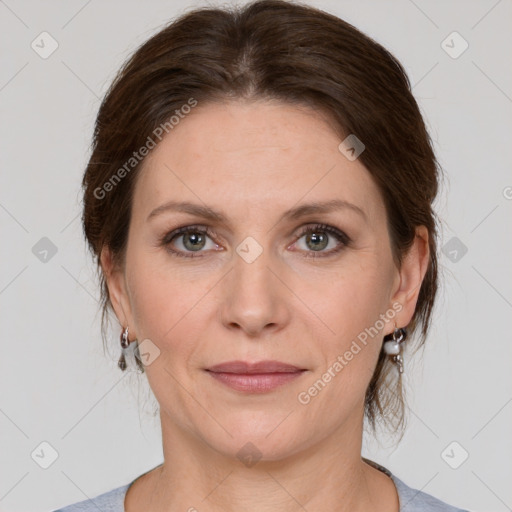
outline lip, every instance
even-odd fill
[[[214,365],[206,370],[217,373],[249,374],[287,373],[297,372],[302,370],[301,368],[283,362],[272,360],[265,360],[252,363],[244,361],[236,360]]]
[[[253,363],[242,361],[232,361],[216,365],[206,370],[213,378],[226,385],[236,390],[249,393],[262,393],[271,391],[301,376],[306,370],[289,364],[278,361],[272,361],[267,360]]]

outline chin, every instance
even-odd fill
[[[311,434],[298,424],[289,422],[290,418],[283,421],[287,414],[283,413],[256,418],[253,411],[250,419],[241,414],[235,422],[223,422],[224,428],[231,433],[232,437],[222,429],[216,431],[216,436],[210,429],[206,432],[199,432],[199,434],[210,447],[225,456],[239,459],[245,466],[250,467],[257,462],[269,462],[283,460],[293,455],[311,443]]]

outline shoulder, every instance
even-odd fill
[[[72,504],[53,512],[98,512],[99,509],[103,512],[124,512],[124,500],[130,484],[127,484],[104,493],[94,498]]]
[[[399,508],[400,512],[469,512],[469,511],[452,506],[431,495],[410,487],[401,480],[385,467],[369,459],[362,457],[365,462],[384,473],[393,480],[396,488],[399,499]]]
[[[467,511],[450,505],[431,495],[410,487],[394,475],[391,475],[398,492],[400,504],[400,512],[469,512]]]

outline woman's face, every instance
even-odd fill
[[[361,430],[365,393],[376,364],[384,335],[410,322],[426,262],[426,254],[412,250],[399,272],[393,262],[383,200],[368,171],[358,159],[351,161],[337,148],[341,141],[330,126],[313,111],[277,103],[200,104],[180,122],[147,157],[134,192],[125,266],[108,278],[114,309],[123,326],[130,326],[130,339],[138,338],[145,363],[148,381],[160,405],[163,428],[203,442],[218,452],[235,456],[250,440],[264,459],[271,460],[297,453],[333,435]],[[212,366],[235,360],[253,362],[272,359],[303,369],[283,384],[268,390],[234,389],[208,371]],[[347,204],[323,211],[303,208],[336,201]],[[176,229],[190,227],[190,232],[175,234]],[[216,211],[219,218],[204,215]]]

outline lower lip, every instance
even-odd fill
[[[262,393],[270,391],[299,377],[305,372],[303,371],[284,373],[252,374],[242,374],[215,372],[207,371],[212,377],[232,388],[239,391],[255,393]]]

